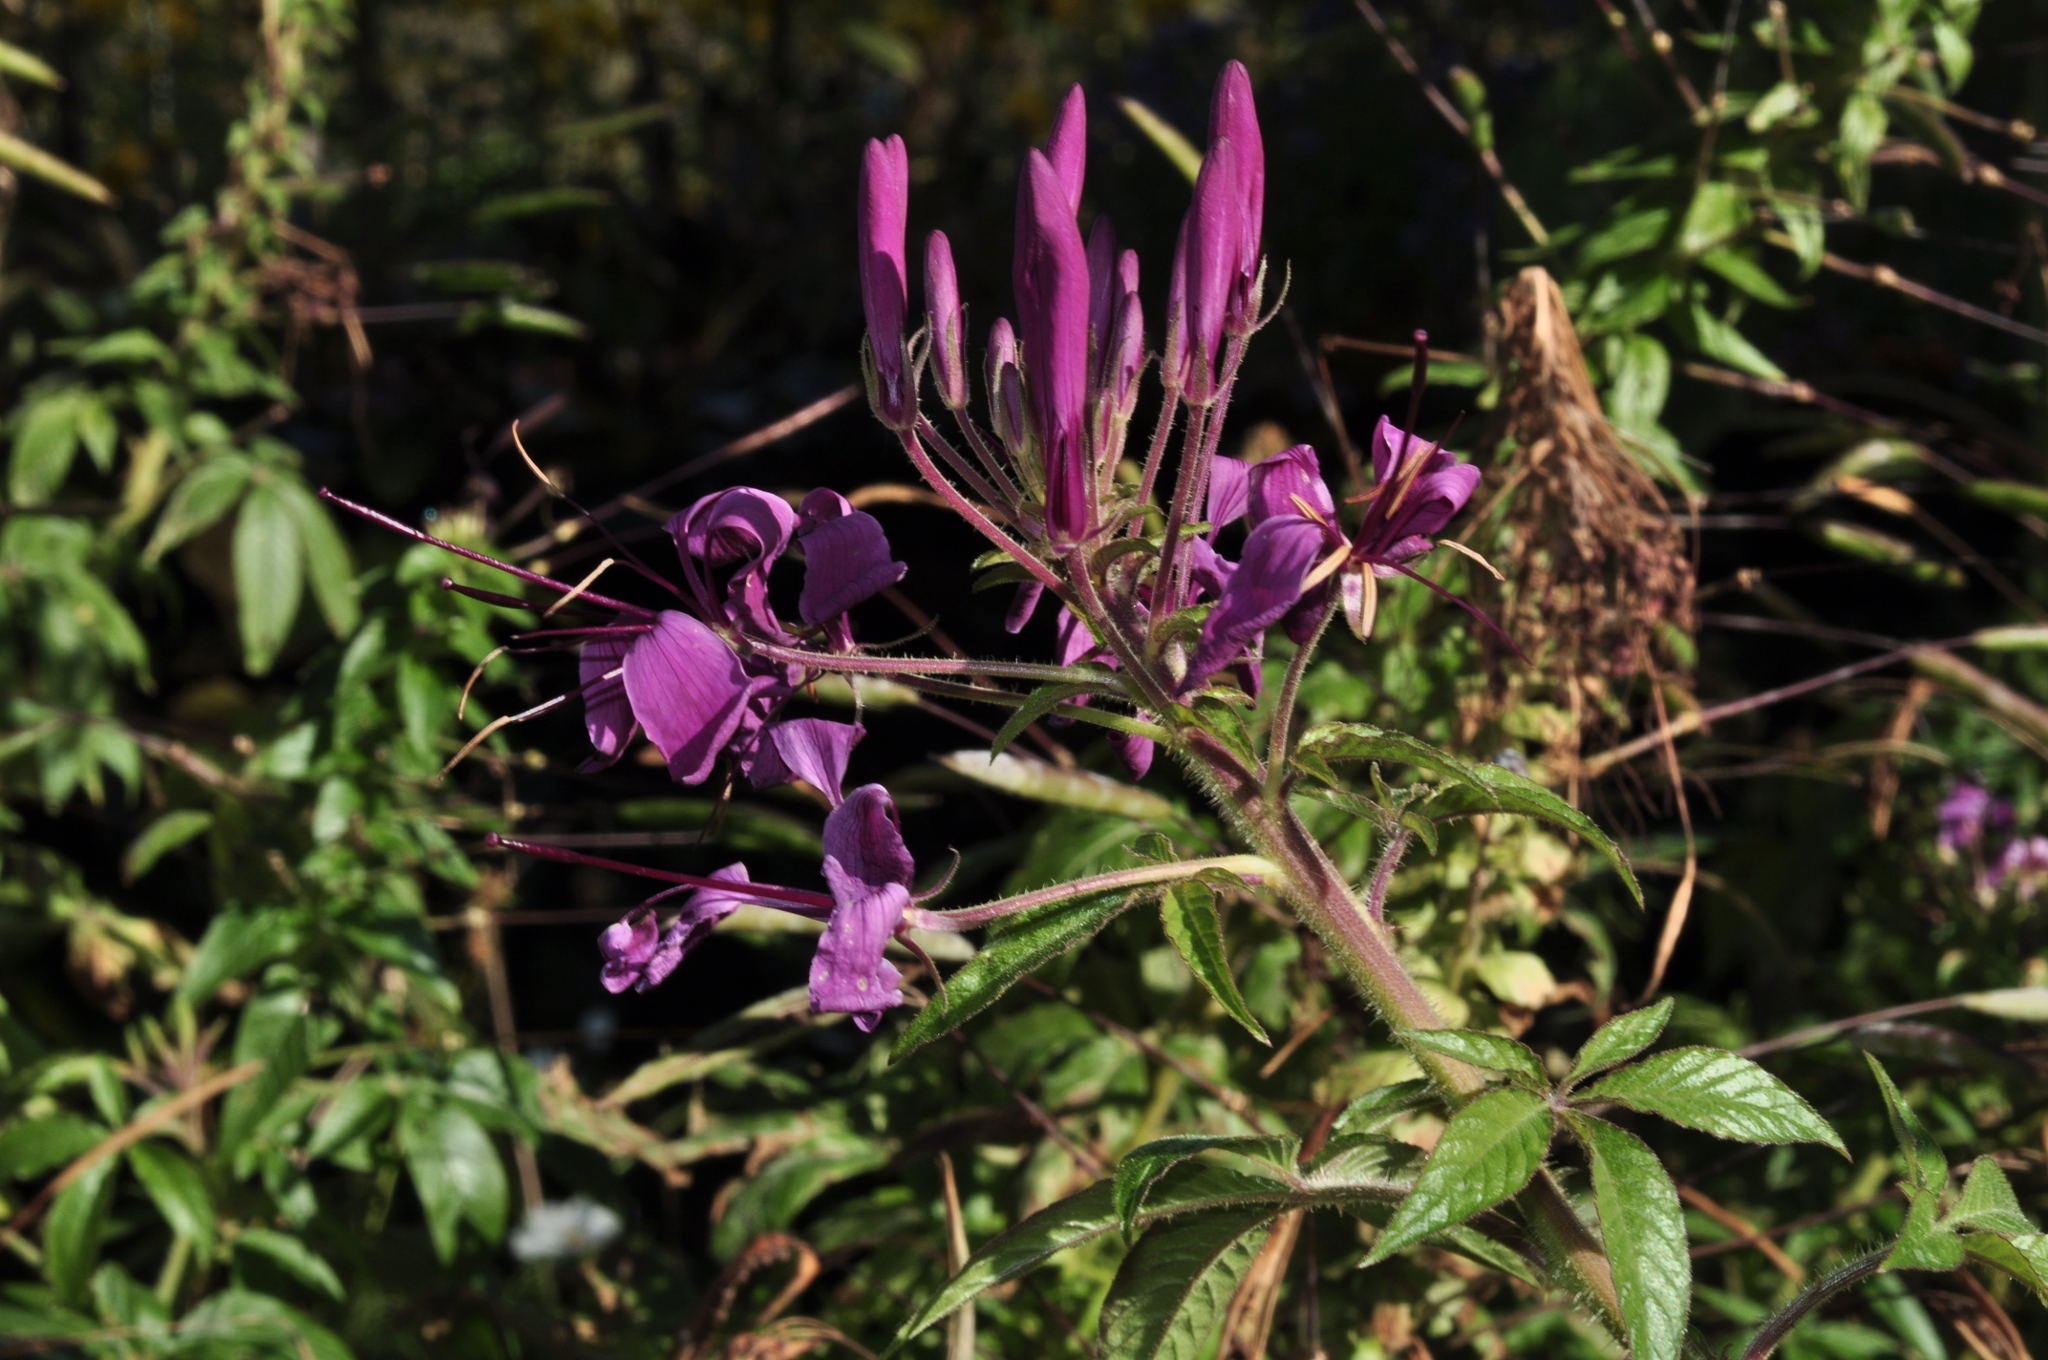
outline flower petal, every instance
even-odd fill
[[[907,564],[891,559],[888,541],[881,524],[866,512],[855,510],[838,494],[822,488],[809,494],[802,505],[798,534],[805,553],[805,575],[798,612],[805,623],[815,626],[824,624],[904,578]]]
[[[635,724],[634,712],[627,696],[622,675],[610,674],[620,670],[629,648],[629,639],[607,637],[585,644],[579,656],[579,678],[587,731],[592,744],[599,756],[616,760],[630,740]]]
[[[1331,545],[1331,535],[1323,526],[1298,515],[1276,515],[1262,522],[1247,539],[1243,556],[1220,600],[1205,622],[1201,639],[1181,686],[1182,693],[1191,690],[1242,655],[1249,641],[1288,613],[1302,597],[1302,582]]]
[[[1303,516],[1302,505],[1307,505],[1327,522],[1335,523],[1335,502],[1323,478],[1315,450],[1307,444],[1297,444],[1250,468],[1248,473],[1247,512],[1249,522],[1254,528],[1272,516]]]
[[[645,904],[633,909],[626,917],[605,929],[600,936],[599,947],[603,962],[600,981],[609,992],[616,994],[641,984],[647,967],[659,949],[660,935],[653,910]]]
[[[634,641],[623,659],[624,685],[633,713],[664,757],[673,778],[688,785],[703,781],[738,729],[750,698],[762,682],[747,676],[729,645],[701,621],[678,611],[659,613],[652,630]]]
[[[884,958],[884,950],[910,903],[909,886],[915,866],[902,840],[894,803],[879,783],[856,788],[828,817],[824,830],[824,875],[836,904],[811,965],[809,985],[813,1011],[853,1014],[860,1029],[872,1031],[884,1010],[902,1003],[899,971]]]
[[[1080,85],[1076,84],[1067,93],[1052,128],[1044,153],[1062,186],[1069,216],[1078,213],[1084,184],[1086,148],[1086,113],[1085,98]]]
[[[766,788],[799,778],[822,792],[835,806],[841,799],[841,792],[851,752],[865,734],[863,726],[812,718],[788,720],[767,728],[748,776],[756,788]]]
[[[1239,459],[1220,455],[1212,459],[1207,497],[1206,516],[1211,526],[1208,536],[1212,543],[1223,527],[1246,514],[1249,506],[1249,484],[1252,466]]]

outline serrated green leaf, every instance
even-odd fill
[[[1847,1154],[1838,1135],[1810,1105],[1774,1076],[1750,1060],[1725,1050],[1697,1046],[1670,1050],[1608,1076],[1576,1096],[1581,1103],[1611,1102],[1729,1140],[1757,1143],[1816,1142]]]
[[[1195,975],[1228,1015],[1245,1028],[1257,1041],[1270,1047],[1270,1038],[1250,1010],[1232,975],[1211,890],[1200,882],[1191,882],[1172,886],[1161,896],[1161,915],[1165,932]]]
[[[1650,1007],[1616,1016],[1598,1030],[1581,1049],[1566,1080],[1567,1085],[1574,1085],[1585,1078],[1629,1060],[1652,1045],[1662,1033],[1675,1007],[1675,999],[1667,997]]]
[[[285,496],[272,484],[255,484],[242,501],[233,535],[232,560],[240,632],[246,667],[252,675],[266,675],[288,636],[299,607],[302,582],[302,550],[293,515]]]
[[[262,1257],[301,1283],[338,1301],[346,1297],[342,1283],[330,1264],[299,1239],[284,1233],[264,1228],[245,1228],[234,1240],[236,1253],[249,1252]]]
[[[1123,1261],[1102,1307],[1100,1333],[1106,1360],[1198,1360],[1223,1317],[1231,1298],[1264,1243],[1274,1213],[1268,1208],[1252,1208],[1190,1216],[1150,1229]]]
[[[354,568],[346,541],[323,506],[297,481],[275,477],[271,483],[290,513],[304,555],[308,581],[316,603],[331,633],[342,638],[352,633],[360,620]]]
[[[32,507],[45,505],[63,484],[69,472],[78,446],[77,420],[84,395],[83,389],[72,387],[44,393],[32,399],[16,419],[9,469],[9,495],[15,506]]]
[[[1095,692],[1092,686],[1067,683],[1054,683],[1041,686],[1029,694],[1022,705],[1012,712],[991,741],[990,758],[999,755],[1028,727],[1062,703]]]
[[[1364,1263],[1369,1266],[1453,1225],[1462,1222],[1521,1191],[1540,1167],[1553,1131],[1552,1114],[1541,1096],[1508,1088],[1483,1095],[1457,1112],[1449,1121],[1409,1195],[1396,1210]]]
[[[1437,1104],[1438,1098],[1430,1082],[1425,1079],[1415,1079],[1381,1087],[1358,1097],[1349,1103],[1332,1126],[1331,1135],[1333,1139],[1348,1133],[1362,1133],[1382,1128],[1405,1114]]]
[[[1296,760],[1306,773],[1317,774],[1315,762],[1366,760],[1397,762],[1425,770],[1446,782],[1436,794],[1414,810],[1434,820],[1498,812],[1530,816],[1561,826],[1584,839],[1613,866],[1640,907],[1643,902],[1642,891],[1619,848],[1591,819],[1541,784],[1498,766],[1473,764],[1411,736],[1361,724],[1333,723],[1305,732],[1300,749],[1310,761]]]
[[[2037,1232],[2035,1225],[2026,1217],[2004,1173],[1990,1157],[1984,1156],[1973,1163],[1960,1193],[1945,1222],[1958,1227],[1972,1227],[2004,1236],[2018,1236]]]
[[[1113,893],[1043,908],[1017,917],[1002,935],[990,941],[976,956],[946,980],[946,991],[934,997],[897,1039],[892,1058],[898,1060],[953,1029],[992,1004],[1025,975],[1090,938],[1144,894]]]
[[[1189,1135],[1156,1140],[1125,1154],[1113,1177],[1113,1202],[1125,1236],[1132,1235],[1147,1193],[1161,1178],[1178,1165],[1202,1154],[1231,1152],[1253,1164],[1248,1174],[1261,1175],[1267,1167],[1285,1174],[1291,1173],[1300,1142],[1291,1136],[1226,1135]]]
[[[1910,1193],[1908,1217],[1884,1265],[1885,1270],[1917,1269],[1945,1271],[1960,1266],[1963,1256],[1963,1240],[1950,1228],[1938,1222],[1938,1193],[1919,1189]]]
[[[1483,1069],[1521,1078],[1541,1089],[1547,1089],[1549,1084],[1541,1060],[1532,1050],[1512,1039],[1475,1030],[1455,1029],[1419,1029],[1400,1032],[1401,1040],[1412,1047],[1420,1047]]]
[[[184,1152],[162,1141],[149,1138],[132,1146],[126,1153],[132,1170],[174,1234],[190,1241],[203,1261],[210,1257],[215,1231],[215,1216],[211,1197],[201,1171]]]
[[[123,881],[131,883],[145,874],[166,854],[212,828],[214,819],[211,813],[190,809],[168,812],[154,820],[129,846],[123,855],[121,868]]]
[[[1655,1153],[1636,1136],[1604,1121],[1576,1113],[1567,1116],[1569,1125],[1589,1154],[1600,1226],[1635,1360],[1677,1360],[1681,1350],[1692,1283],[1686,1228],[1677,1192]]]
[[[207,460],[184,477],[173,490],[143,556],[153,562],[211,526],[235,506],[248,486],[252,463],[241,454],[220,454]]]
[[[1938,1192],[1946,1187],[1948,1176],[1948,1164],[1939,1146],[1907,1103],[1877,1058],[1866,1052],[1864,1056],[1881,1090],[1890,1123],[1900,1152],[1908,1184],[1916,1188]]]
[[[458,1248],[460,1224],[468,1222],[493,1244],[503,1236],[507,1214],[507,1180],[497,1151],[483,1127],[468,1113],[452,1106],[407,1102],[398,1121],[400,1147],[426,1217],[435,1253],[445,1263],[452,1261]]]
[[[2044,1300],[2048,1302],[2048,1235],[2031,1233],[2008,1238],[1989,1233],[1963,1235],[1961,1242],[1966,1255],[1985,1261],[2011,1274]]]

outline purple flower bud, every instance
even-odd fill
[[[1227,328],[1233,334],[1246,334],[1255,320],[1259,299],[1251,294],[1260,264],[1265,166],[1262,137],[1257,120],[1249,74],[1241,62],[1231,61],[1222,69],[1213,93],[1209,130],[1210,144],[1227,139],[1234,148],[1237,179],[1234,197],[1240,216]]]
[[[1138,380],[1143,370],[1145,358],[1142,305],[1136,290],[1124,294],[1118,309],[1112,344],[1105,358],[1105,390],[1115,421],[1128,422],[1135,407],[1138,394]]]
[[[1188,239],[1188,223],[1183,219],[1169,273],[1169,284],[1164,323],[1165,327],[1161,363],[1161,382],[1170,398],[1183,391],[1187,382],[1189,366],[1186,263]]]
[[[1086,147],[1086,107],[1082,88],[1077,84],[1070,88],[1055,119],[1044,153],[1063,187],[1069,215],[1078,215],[1084,183]]]
[[[1087,262],[1090,292],[1089,319],[1089,370],[1092,385],[1102,384],[1103,353],[1111,343],[1111,335],[1122,293],[1118,271],[1115,231],[1106,213],[1096,217],[1087,242]]]
[[[883,785],[871,784],[855,789],[828,817],[825,825],[823,874],[836,904],[813,958],[809,981],[812,1011],[851,1013],[858,1028],[872,1032],[885,1009],[901,1004],[900,973],[883,955],[909,904],[914,863],[902,839],[895,806]]]
[[[1203,406],[1217,397],[1215,366],[1243,247],[1244,218],[1239,200],[1240,178],[1235,144],[1226,137],[1211,141],[1183,225],[1185,250],[1182,262],[1186,344],[1188,351],[1187,398]]]
[[[630,988],[643,992],[666,981],[690,950],[723,919],[755,899],[743,892],[705,888],[692,891],[677,917],[665,931],[657,932],[654,904],[683,889],[673,889],[634,909],[626,918],[605,929],[599,941],[604,962],[600,981],[614,995]],[[744,863],[736,863],[713,872],[710,877],[742,886],[750,882]]]
[[[1045,592],[1044,584],[1034,579],[1019,583],[1006,617],[1004,625],[1006,632],[1014,635],[1021,632],[1034,615]]]
[[[811,492],[800,507],[798,537],[805,554],[805,580],[799,600],[799,614],[806,624],[818,626],[830,623],[849,609],[902,580],[907,571],[906,563],[892,560],[886,535],[880,523],[864,511],[854,510],[844,497],[824,487]]]
[[[1028,440],[1024,390],[1013,329],[1007,318],[998,318],[990,329],[987,358],[987,385],[992,424],[998,437],[1030,478],[1028,461],[1024,456]]]
[[[968,406],[970,394],[965,351],[965,316],[960,303],[956,271],[948,239],[943,232],[934,230],[928,238],[925,259],[925,293],[928,317],[930,353],[935,386],[942,403],[950,410],[959,411]]]
[[[861,283],[872,369],[870,397],[878,418],[895,430],[908,428],[916,419],[916,396],[904,328],[907,311],[907,278],[906,237],[909,183],[907,153],[901,138],[893,135],[886,142],[870,140],[863,159],[858,214]]]
[[[1047,537],[1068,544],[1084,537],[1092,526],[1094,480],[1084,449],[1087,385],[1089,284],[1086,251],[1057,173],[1044,154],[1030,151],[1020,185],[1014,278],[1025,359],[1029,369],[1028,396],[1044,467]]]

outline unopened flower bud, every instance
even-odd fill
[[[942,403],[951,411],[963,411],[971,399],[964,344],[965,317],[960,303],[956,271],[949,242],[943,231],[933,231],[928,238],[925,259],[925,287],[929,332],[929,347],[934,383]]]
[[[863,302],[867,323],[869,396],[877,417],[893,429],[906,429],[915,424],[917,404],[912,364],[904,331],[907,300],[906,232],[909,182],[907,153],[900,137],[892,136],[886,142],[870,140],[864,154],[858,206],[858,231]]]

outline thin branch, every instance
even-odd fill
[[[1886,264],[1869,265],[1845,259],[1830,252],[1823,252],[1820,263],[1831,272],[1866,281],[2038,344],[2048,345],[2048,332],[1967,302],[1902,276]],[[1768,231],[1762,238],[1785,249],[1796,249],[1791,237],[1782,232]]]
[[[954,1039],[975,1056],[990,1076],[1010,1094],[1034,1125],[1042,1130],[1078,1164],[1094,1178],[1100,1179],[1108,1175],[1108,1168],[1091,1152],[1074,1141],[1045,1110],[1021,1091],[1001,1068],[993,1062],[958,1028],[951,1032]]]

